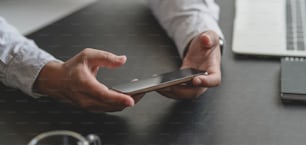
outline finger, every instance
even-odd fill
[[[88,48],[84,50],[83,50],[81,54],[85,57],[90,65],[99,66],[103,66],[111,68],[118,67],[122,65],[126,62],[127,59],[126,56],[119,56],[112,53],[100,50],[92,49]]]
[[[212,31],[209,31],[202,33],[199,38],[201,43],[201,47],[204,48],[212,48],[218,45],[218,39],[219,39],[216,33]]]
[[[95,79],[91,79],[91,80],[87,82],[86,87],[86,91],[85,93],[89,94],[99,100],[111,105],[116,106],[134,106],[134,101],[132,97],[125,94],[124,94],[111,90],[104,85],[99,82]]]
[[[114,105],[124,105],[129,107],[134,106],[135,102],[131,96],[117,92],[107,88],[105,88],[105,98],[107,99],[106,103],[107,102]],[[102,95],[102,91],[100,94]]]
[[[201,75],[197,76],[194,78],[193,78],[192,82],[194,86],[203,87],[214,87],[220,85],[221,81],[221,75],[218,73],[212,73],[208,75]]]
[[[199,68],[201,70],[202,68],[202,70],[206,69],[207,73],[203,75],[198,76],[193,79],[192,82],[194,86],[211,87],[218,86],[221,82],[221,76],[220,63],[215,60],[210,62],[212,63],[207,67],[206,68],[206,64],[202,64]]]

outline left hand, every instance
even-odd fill
[[[48,63],[43,67],[36,80],[33,89],[37,91],[38,93],[45,94],[51,97],[69,102],[91,112],[109,112],[120,111],[128,107],[134,106],[136,102],[137,102],[141,99],[142,95],[131,96],[114,91],[110,89],[104,84],[99,82],[96,78],[97,73],[100,67],[104,67],[113,68],[117,68],[123,65],[126,61],[126,56],[120,56],[104,51],[95,49],[87,48],[65,62],[63,63],[55,61],[52,61]]]
[[[207,71],[209,75],[202,75],[195,77],[192,81],[192,85],[178,85],[160,90],[158,92],[167,97],[177,99],[193,99],[198,97],[206,91],[208,87],[213,87],[218,86],[221,82],[221,73],[220,69],[221,63],[221,52],[219,44],[219,38],[217,34],[213,31],[207,31],[200,34],[193,39],[190,44],[187,50],[182,64],[181,69],[186,68],[192,68],[200,70]]]

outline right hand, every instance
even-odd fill
[[[89,111],[96,112],[105,112],[120,111],[127,107],[133,106],[142,96],[137,96],[133,97],[111,90],[103,84],[100,83],[96,78],[97,73],[100,67],[104,67],[113,68],[119,67],[126,62],[126,56],[118,56],[111,53],[99,50],[87,48],[78,54],[67,61],[63,63],[53,61],[46,64],[41,71],[34,85],[33,89],[40,93],[66,101],[70,102],[85,109]]]
[[[195,99],[202,95],[208,88],[218,86],[221,82],[221,51],[219,43],[219,37],[216,32],[212,31],[206,31],[202,33],[193,38],[186,52],[186,56],[184,57],[181,69],[188,68],[192,68],[200,70],[205,70],[209,74],[205,75],[200,75],[192,79],[192,85],[178,85],[159,90],[159,93],[167,97],[177,99]]]

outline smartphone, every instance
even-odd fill
[[[184,69],[166,73],[157,75],[150,78],[143,79],[132,82],[126,83],[111,87],[114,90],[125,94],[132,95],[149,92],[152,91],[171,86],[191,81],[195,76],[202,75],[206,75],[207,73],[208,72],[189,68],[190,69]]]

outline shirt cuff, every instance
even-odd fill
[[[185,21],[185,24],[182,24],[180,28],[178,28],[178,32],[177,30],[174,35],[174,39],[176,46],[177,46],[180,57],[183,58],[184,56],[185,49],[187,49],[188,45],[194,37],[206,31],[211,30],[217,33],[219,37],[223,39],[224,41],[224,36],[221,30],[217,21],[214,17],[209,14],[207,14],[199,13],[195,19],[196,20],[190,20],[194,22],[192,23],[188,22],[190,21]]]
[[[23,92],[35,98],[36,98],[43,95],[35,93],[33,91],[33,87],[34,83],[37,78],[39,73],[41,70],[48,62],[53,61],[60,61],[55,58],[51,55],[38,47],[32,40],[24,39],[26,40],[18,44],[14,47],[19,47],[17,51],[14,53],[13,57],[8,64],[4,67],[6,78],[4,82],[3,83],[8,86],[20,89]]]

